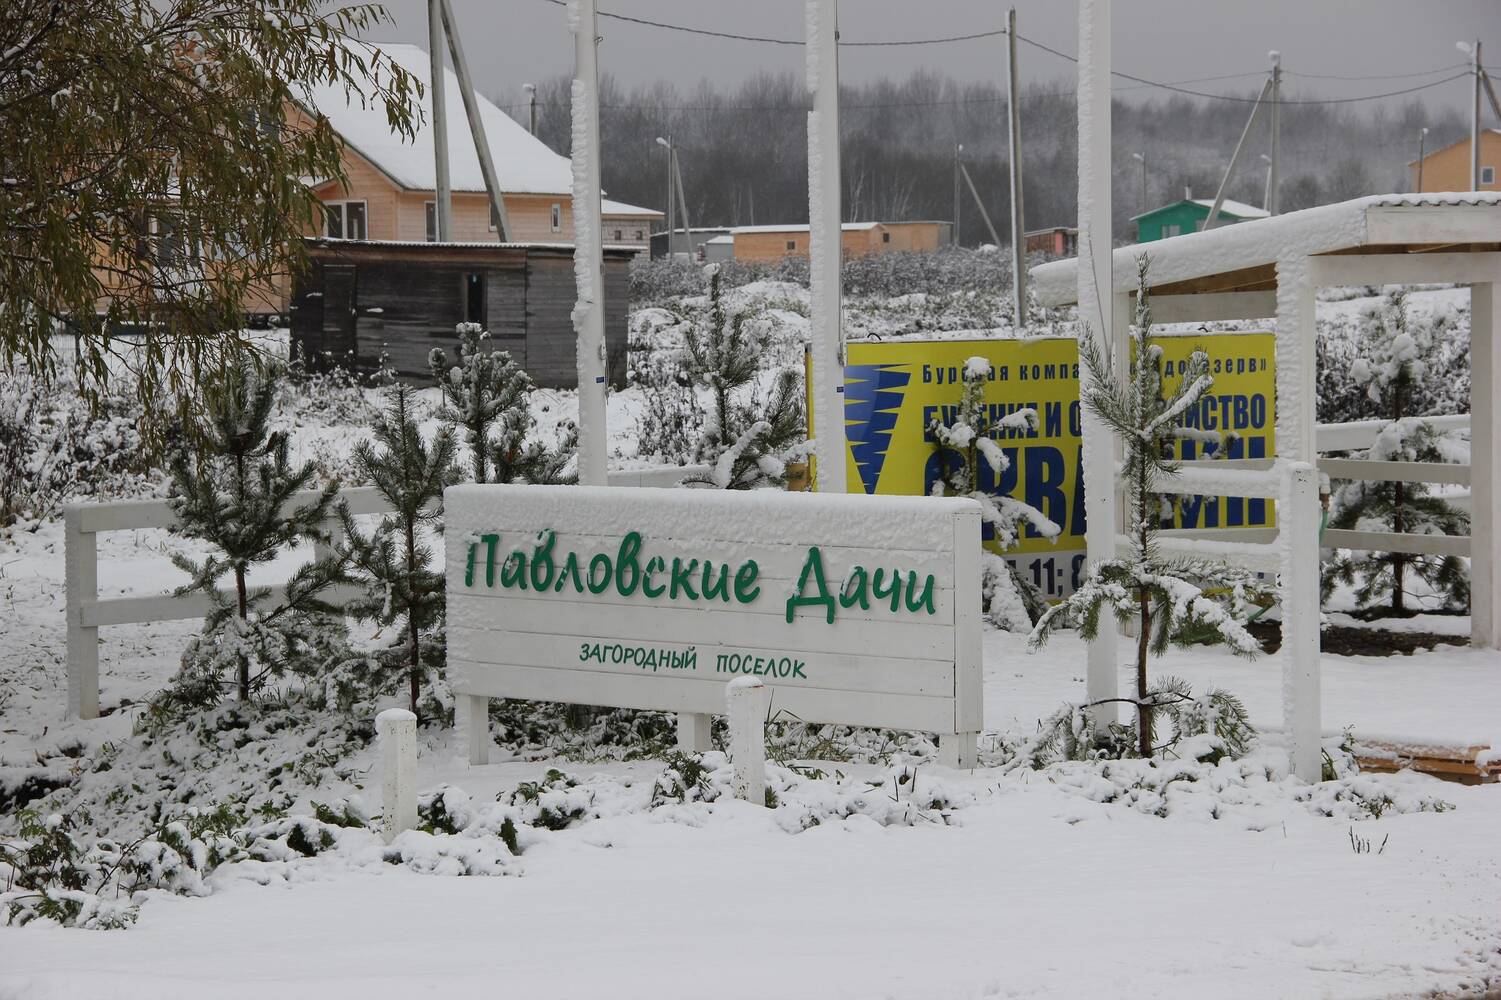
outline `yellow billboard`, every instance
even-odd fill
[[[845,376],[845,415],[849,490],[879,494],[912,495],[929,493],[948,457],[939,454],[927,429],[934,419],[953,422],[962,392],[962,373],[969,358],[984,357],[989,365],[986,394],[993,420],[1026,407],[1037,411],[1036,429],[1000,431],[998,438],[1011,465],[998,480],[982,462],[980,488],[1029,503],[1062,528],[1055,543],[1026,528],[1019,546],[1003,554],[1049,597],[1062,598],[1077,586],[1084,562],[1084,515],[1077,345],[1072,338],[1017,340],[858,341],[849,343]],[[1274,437],[1274,339],[1271,333],[1202,334],[1160,337],[1169,388],[1195,347],[1208,353],[1214,386],[1179,423],[1206,432],[1233,433],[1226,457],[1259,458],[1272,456]],[[1173,507],[1170,526],[1190,528],[1259,527],[1274,523],[1269,501],[1234,497],[1185,497]],[[1180,441],[1180,459],[1203,457],[1204,442],[1193,436]]]

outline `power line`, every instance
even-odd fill
[[[1285,75],[1290,75],[1313,79],[1323,79],[1345,81],[1389,80],[1396,79],[1408,79],[1426,76],[1431,76],[1445,72],[1452,72],[1456,70],[1468,70],[1468,64],[1457,63],[1446,66],[1420,72],[1397,74],[1358,75],[1353,76],[1311,73],[1291,70],[1284,70]]]
[[[803,40],[739,34],[663,22],[600,10],[596,13],[601,17],[658,29],[754,43],[801,47]],[[1257,98],[1211,93],[1189,89],[1178,84],[1152,80],[1113,70],[1111,76],[1131,81],[1139,86],[1119,90],[1153,88],[1209,100],[1216,100],[1245,104],[1257,104]],[[1281,99],[1283,105],[1340,105],[1382,99],[1414,93],[1471,75],[1467,66],[1464,72],[1439,80],[1400,90],[1348,98],[1300,100]],[[869,41],[840,41],[840,47],[883,47],[943,44],[1005,35],[1007,30],[1003,29],[924,39]],[[1297,74],[1305,77],[1348,80],[1371,79],[1403,79],[1432,75],[1444,68],[1420,73],[1349,77],[1313,74]],[[1077,65],[1077,57],[1017,33],[1017,40]],[[1210,82],[1219,79],[1230,79],[1265,75],[1265,70],[1189,80],[1181,83]],[[543,0],[553,5],[567,7],[567,0]],[[930,105],[893,105],[889,107],[920,106],[964,102],[936,102]],[[722,110],[706,107],[675,110]],[[761,110],[753,108],[724,108],[723,110]]]

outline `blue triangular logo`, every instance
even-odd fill
[[[912,375],[904,365],[845,365],[845,408],[846,436],[866,493],[874,495],[906,388]]]

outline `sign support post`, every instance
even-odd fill
[[[846,493],[846,451],[844,429],[844,343],[842,329],[842,218],[840,168],[838,100],[837,0],[806,0],[805,15],[807,84],[813,107],[808,116],[809,184],[812,405],[816,491],[823,493]]]

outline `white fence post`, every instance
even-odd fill
[[[677,714],[677,746],[680,751],[691,753],[701,753],[712,749],[711,731],[712,715],[685,712]]]
[[[764,734],[765,718],[769,702],[769,690],[757,677],[741,677],[728,682],[726,691],[731,757],[733,768],[732,785],[734,796],[760,806],[765,804],[765,751]]]
[[[1291,463],[1284,476],[1283,493],[1277,513],[1281,535],[1282,563],[1279,588],[1282,613],[1282,637],[1284,724],[1290,743],[1290,757],[1294,774],[1308,782],[1318,782],[1322,774],[1320,664],[1320,567],[1319,532],[1320,510],[1317,472],[1310,462]]]
[[[489,727],[489,698],[484,696],[464,696],[465,714],[461,721],[465,724],[470,765],[488,765],[491,741]]]
[[[376,716],[376,731],[381,745],[382,767],[382,800],[383,836],[388,843],[404,830],[415,828],[417,824],[416,779],[416,717],[412,712],[402,709],[387,709]]]
[[[1497,357],[1501,344],[1501,311],[1496,300],[1496,289],[1501,286],[1501,274],[1496,282],[1471,284],[1471,435],[1472,445],[1471,484],[1471,579],[1472,646],[1501,648],[1501,537],[1501,466],[1496,457],[1496,449],[1501,446],[1501,405],[1495,397],[1501,386],[1501,358]]]
[[[82,507],[70,504],[64,511],[65,547],[65,579],[67,672],[67,718],[93,719],[99,716],[99,676],[98,627],[85,627],[83,620],[84,606],[97,600],[97,535],[82,530]]]

